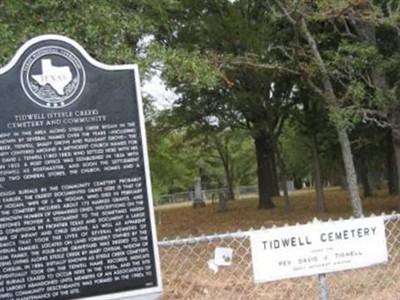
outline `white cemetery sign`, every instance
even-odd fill
[[[310,224],[254,231],[250,235],[254,276],[255,283],[276,280],[359,268],[387,262],[388,258],[384,223],[382,218],[378,217],[370,217],[372,218],[355,219],[331,222],[321,222]]]

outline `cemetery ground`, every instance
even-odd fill
[[[275,208],[267,210],[257,209],[258,200],[256,196],[227,202],[227,211],[218,212],[218,202],[213,203],[208,202],[205,208],[193,208],[190,203],[181,203],[155,207],[158,237],[160,241],[165,238],[169,239],[178,237],[183,238],[191,236],[211,235],[217,233],[235,232],[239,230],[244,231],[251,229],[258,229],[262,227],[269,228],[275,225],[279,227],[286,224],[293,225],[297,223],[304,224],[316,218],[323,221],[331,219],[336,220],[340,218],[346,219],[352,216],[352,211],[347,191],[337,187],[324,189],[327,209],[326,213],[317,213],[315,193],[313,189],[306,189],[293,192],[290,196],[291,209],[290,213],[285,213],[284,208],[283,197],[274,197]],[[372,214],[379,215],[383,213],[390,214],[394,211],[399,212],[400,208],[400,198],[396,196],[389,196],[386,189],[374,191],[374,196],[363,199],[364,216],[368,217]]]
[[[160,248],[164,292],[162,299],[285,299],[320,299],[318,275],[269,282],[261,284],[254,284],[249,242],[242,239],[224,240]],[[155,209],[159,241],[167,241],[218,234],[231,233],[253,229],[277,227],[306,223],[316,218],[324,221],[350,218],[352,214],[347,192],[339,188],[327,188],[325,192],[327,212],[317,213],[314,189],[297,191],[290,195],[291,212],[284,213],[283,197],[273,198],[276,208],[269,210],[257,210],[258,200],[256,196],[228,202],[228,211],[218,213],[218,203],[209,203],[203,208],[194,208],[188,203],[160,206]],[[381,299],[389,300],[400,299],[399,281],[400,275],[400,227],[394,223],[389,223],[387,228],[390,263],[364,268],[326,274],[330,299]],[[388,196],[387,190],[377,190],[374,196],[363,200],[364,215],[390,214],[394,211],[399,212],[400,204],[400,197]],[[233,266],[229,268],[224,268],[215,273],[207,266],[207,262],[212,256],[216,246],[234,248]]]

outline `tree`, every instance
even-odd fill
[[[198,161],[200,157],[199,151],[187,146],[184,136],[185,132],[181,130],[169,131],[162,130],[161,124],[147,124],[147,134],[150,165],[151,169],[152,183],[154,194],[158,195],[181,192],[191,190],[193,186],[193,179],[198,176]]]
[[[341,34],[341,42],[338,49],[337,61],[335,64],[336,70],[342,74],[342,78],[346,77],[351,89],[347,89],[356,97],[352,99],[355,113],[360,114],[365,122],[369,122],[380,127],[387,127],[391,129],[392,139],[387,140],[394,145],[389,148],[388,159],[392,158],[391,148],[393,148],[395,162],[393,166],[400,166],[400,103],[398,99],[398,92],[399,76],[398,69],[400,62],[398,53],[399,47],[399,22],[400,10],[398,4],[393,1],[343,1],[338,5],[332,1],[324,1],[321,7],[324,11],[329,10],[329,14],[326,18]],[[390,189],[391,193],[399,190],[399,176],[400,168],[398,167],[396,177],[394,172],[389,172]]]
[[[165,21],[156,38],[165,48],[188,53],[203,54],[205,63],[196,60],[192,69],[195,75],[185,77],[186,72],[172,60],[164,59],[164,77],[170,85],[174,87],[181,96],[176,105],[186,112],[188,122],[192,122],[194,118],[214,118],[228,127],[246,128],[253,138],[256,151],[258,180],[260,199],[258,208],[268,208],[275,207],[271,197],[278,193],[276,166],[275,144],[288,110],[292,103],[293,86],[291,74],[282,74],[282,65],[273,64],[274,60],[279,58],[279,53],[270,50],[269,46],[277,31],[271,27],[269,21],[265,16],[265,9],[260,1],[180,1],[180,7],[175,6],[167,11],[168,17],[163,16]],[[204,69],[210,62],[220,73],[220,80],[218,84],[197,89],[196,85]]]
[[[395,156],[394,152],[394,148],[393,137],[391,131],[386,130],[388,131],[384,132],[385,142],[384,142],[386,153],[386,164],[387,168],[388,186],[389,194],[392,195],[398,195],[400,192],[399,182],[398,178],[397,169],[397,165]]]
[[[363,213],[361,199],[359,194],[356,174],[350,140],[348,134],[348,130],[352,123],[342,106],[343,100],[347,97],[351,97],[350,91],[342,87],[339,89],[335,87],[334,78],[333,74],[329,70],[327,61],[323,54],[323,47],[320,47],[322,41],[317,40],[321,31],[317,32],[313,32],[310,28],[310,24],[317,24],[314,28],[321,29],[318,25],[324,21],[324,14],[329,15],[324,5],[314,5],[309,2],[299,2],[293,6],[291,2],[282,0],[272,0],[271,3],[279,10],[290,25],[292,25],[297,35],[296,44],[293,46],[297,49],[293,58],[297,60],[301,71],[305,79],[313,89],[325,102],[330,112],[331,117],[335,124],[339,142],[341,146],[342,154],[345,167],[347,184],[354,215],[359,218]],[[334,7],[343,3],[330,3]]]
[[[400,58],[398,52],[400,49],[400,37],[398,33],[400,28],[399,20],[400,12],[399,5],[391,1],[362,1],[358,5],[354,5],[354,11],[346,16],[348,21],[352,21],[353,34],[359,38],[364,43],[366,47],[370,47],[376,54],[375,59],[371,61],[370,67],[366,74],[368,74],[370,79],[368,83],[369,87],[374,91],[376,100],[374,110],[368,110],[365,114],[374,122],[382,126],[382,118],[386,121],[387,125],[391,130],[392,140],[397,169],[397,182],[395,187],[393,187],[393,178],[390,178],[391,186],[391,192],[398,191],[400,184],[400,101],[398,101],[399,76],[398,69],[400,62]]]
[[[326,205],[323,190],[324,182],[321,159],[321,151],[326,150],[324,146],[331,138],[329,134],[333,129],[329,125],[327,112],[324,104],[308,87],[303,85],[299,85],[299,91],[298,95],[301,105],[297,110],[293,111],[291,118],[290,127],[286,126],[291,140],[285,139],[285,143],[291,144],[295,143],[296,146],[292,146],[294,150],[289,149],[288,145],[285,146],[286,153],[290,155],[290,164],[295,167],[295,172],[302,175],[302,177],[312,177],[316,193],[317,207],[317,212],[326,212]],[[310,157],[304,157],[304,153],[311,153]]]
[[[311,163],[308,153],[310,153],[310,148],[307,143],[307,139],[304,135],[304,133],[301,129],[301,125],[298,120],[301,116],[300,112],[291,116],[282,129],[282,134],[279,139],[279,142],[281,146],[282,155],[285,161],[287,173],[294,179],[296,188],[301,189],[303,185],[304,179],[309,177],[312,172]]]
[[[140,51],[140,40],[152,26],[151,22],[140,15],[140,11],[131,4],[135,1],[126,0],[120,1],[103,0],[93,1],[72,0],[68,1],[56,0],[45,0],[27,1],[10,0],[0,2],[0,39],[2,43],[0,50],[0,63],[3,64],[10,59],[18,46],[35,36],[43,34],[61,34],[76,40],[95,58],[106,63],[125,63],[140,62],[137,55]]]

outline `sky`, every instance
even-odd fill
[[[142,87],[143,94],[150,95],[155,101],[154,103],[158,109],[166,109],[171,107],[174,101],[178,96],[171,90],[166,87],[164,83],[159,76],[153,76],[149,81],[145,81]]]
[[[142,93],[145,95],[150,95],[155,101],[154,103],[158,109],[167,109],[171,107],[173,103],[178,97],[173,91],[167,88],[165,84],[162,80],[160,74],[160,70],[152,70],[156,73],[150,79],[142,82]],[[145,35],[139,42],[139,49],[146,49],[154,39],[154,36],[150,35]],[[143,52],[142,55],[146,55],[146,52]]]

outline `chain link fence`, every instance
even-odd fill
[[[192,202],[195,197],[194,191],[188,191],[186,192],[182,192],[178,193],[155,196],[155,201],[157,205],[171,204],[187,202]],[[242,198],[250,195],[254,195],[254,196],[258,195],[258,187],[254,185],[252,186],[242,186],[235,188],[234,192],[237,198]],[[213,202],[218,201],[218,196],[222,191],[222,193],[228,190],[225,188],[221,188],[219,189],[214,189],[202,190],[202,196],[204,201],[208,201]]]
[[[400,299],[400,214],[393,214],[389,216],[382,216],[385,223],[388,254],[388,263],[365,268],[326,274],[325,276],[311,276],[257,284],[253,283],[252,263],[249,232],[240,232],[173,240],[167,240],[159,242],[164,289],[162,299],[272,299],[297,299],[318,299],[326,297],[330,299],[356,299],[391,300]],[[219,267],[218,271],[209,264],[214,255],[214,250],[218,247],[225,247],[233,249],[232,266]],[[325,295],[322,291],[323,287],[327,289]],[[326,280],[326,286],[320,285]]]

